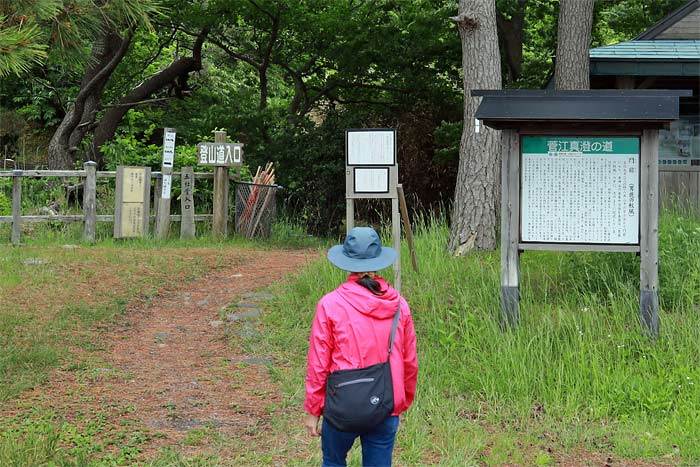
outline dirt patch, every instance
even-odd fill
[[[91,358],[104,362],[104,368],[91,369],[89,374],[66,370],[58,371],[48,384],[24,393],[21,406],[38,405],[57,409],[67,421],[87,412],[98,411],[109,416],[108,425],[118,426],[127,423],[149,428],[155,434],[142,446],[144,458],[151,457],[163,446],[176,446],[186,456],[207,449],[206,442],[185,443],[192,430],[207,431],[221,437],[252,437],[269,425],[269,407],[280,400],[279,392],[270,378],[267,365],[275,363],[267,358],[255,358],[231,346],[226,334],[228,314],[238,310],[239,301],[247,304],[243,312],[256,308],[263,314],[265,297],[252,294],[292,273],[319,253],[305,250],[238,251],[242,258],[188,282],[164,285],[146,301],[132,300],[128,313],[117,327],[101,329],[94,344],[101,349]],[[251,328],[259,327],[259,316],[246,316]],[[101,285],[98,293],[108,293]]]

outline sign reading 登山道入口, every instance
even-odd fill
[[[198,143],[198,165],[211,166],[240,166],[243,162],[243,143]]]

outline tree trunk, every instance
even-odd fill
[[[593,17],[594,0],[561,0],[558,24],[558,30],[555,69],[555,87],[559,90],[577,90],[590,88],[589,68],[589,48],[591,40],[591,32]]]
[[[481,126],[478,133],[475,132],[475,113],[481,98],[471,96],[471,89],[501,89],[501,68],[497,34],[495,0],[459,0],[459,15],[453,19],[458,27],[462,44],[464,99],[464,124],[460,147],[460,159],[451,220],[451,233],[447,249],[454,254],[461,254],[472,249],[495,249],[497,234],[497,215],[500,192],[499,188],[501,132]]]
[[[524,22],[526,10],[526,0],[519,0],[516,5],[516,8],[509,20],[501,13],[497,11],[497,24],[499,35],[499,39],[505,56],[509,80],[511,83],[519,80],[523,59],[523,50]]]
[[[193,48],[193,56],[180,58],[133,89],[125,96],[120,99],[117,105],[109,108],[98,122],[95,130],[90,154],[90,158],[98,163],[98,167],[104,165],[104,156],[100,149],[103,144],[112,138],[123,117],[129,110],[152,94],[162,89],[177,79],[186,80],[188,74],[201,69],[201,49],[208,32],[205,28],[199,35]]]
[[[103,39],[94,47],[91,60],[94,60],[94,65],[89,66],[81,83],[79,91],[73,104],[66,114],[51,138],[48,149],[48,169],[73,169],[75,162],[75,148],[85,133],[87,124],[92,121],[106,83],[114,70],[125,54],[130,43],[133,31],[129,31],[125,39],[113,32],[106,33]]]

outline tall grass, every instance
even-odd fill
[[[493,427],[505,432],[503,436],[540,438],[542,432],[556,433],[556,443],[567,448],[579,446],[592,450],[609,449],[624,457],[695,463],[700,463],[700,367],[697,347],[700,339],[700,222],[673,214],[662,218],[660,235],[661,333],[656,341],[644,336],[639,325],[639,260],[634,254],[526,252],[521,257],[521,320],[519,328],[504,332],[498,324],[500,253],[472,253],[462,258],[449,257],[445,251],[449,230],[443,218],[425,219],[415,231],[420,273],[410,270],[409,251],[403,246],[403,292],[411,306],[419,338],[420,378],[417,398],[403,429],[400,458],[404,465],[420,465],[429,451],[441,458],[441,465],[469,465],[478,461],[498,463],[494,449]],[[267,323],[275,328],[268,340],[296,364],[294,376],[283,383],[296,403],[300,403],[307,335],[316,300],[343,280],[343,273],[322,261],[283,289]],[[536,462],[523,450],[522,466]]]
[[[402,421],[396,452],[396,466],[554,465],[559,454],[581,450],[613,453],[616,457],[687,466],[700,464],[700,372],[700,323],[700,221],[669,213],[661,219],[660,241],[661,331],[658,340],[645,337],[639,325],[639,260],[634,254],[525,252],[521,258],[521,322],[518,328],[504,332],[498,324],[500,253],[472,253],[456,259],[445,252],[449,230],[443,218],[422,219],[414,229],[420,272],[411,270],[408,249],[403,245],[403,293],[410,303],[418,335],[420,372],[416,401]],[[230,341],[248,353],[275,357],[269,373],[285,394],[281,402],[268,408],[272,416],[270,429],[242,445],[240,440],[219,440],[222,450],[240,453],[233,461],[209,454],[188,458],[172,448],[146,465],[159,466],[279,465],[304,466],[320,464],[318,445],[309,442],[300,423],[308,333],[317,300],[344,280],[346,274],[321,259],[289,281],[274,286],[275,294],[263,316],[266,333]],[[75,466],[137,465],[144,436],[137,426],[122,427],[120,436],[130,439],[116,455],[101,455],[101,447],[88,432],[50,414],[18,420],[0,431],[0,464]],[[63,357],[53,338],[33,341],[43,345],[16,345],[18,351],[3,354],[5,359],[27,358],[40,376]],[[11,249],[1,260],[0,286],[19,286],[25,258],[57,254],[59,250]],[[258,242],[262,246],[318,246],[291,222],[286,220],[275,227],[272,242]],[[27,313],[0,313],[5,342],[19,342],[19,333],[34,326]],[[128,245],[145,251],[163,244],[146,238]],[[29,374],[21,362],[0,361],[16,375]],[[118,255],[124,251],[122,243],[108,240],[99,244]],[[50,282],[51,274],[38,267],[33,280],[41,285]],[[170,240],[168,246],[201,246],[201,240],[182,242]],[[91,315],[72,311],[69,315],[91,324]],[[36,240],[36,246],[50,246],[60,239]],[[70,329],[58,313],[54,316],[61,329]],[[107,300],[120,309],[124,302],[117,296]],[[350,464],[357,466],[360,454],[353,449]],[[394,274],[389,268],[381,273],[390,280]],[[215,247],[227,248],[229,242],[218,242]],[[77,261],[68,250],[69,264]]]

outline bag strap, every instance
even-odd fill
[[[393,319],[392,329],[390,337],[388,354],[388,358],[389,358],[393,349],[394,338],[398,325],[400,314],[400,301],[395,315]]]

